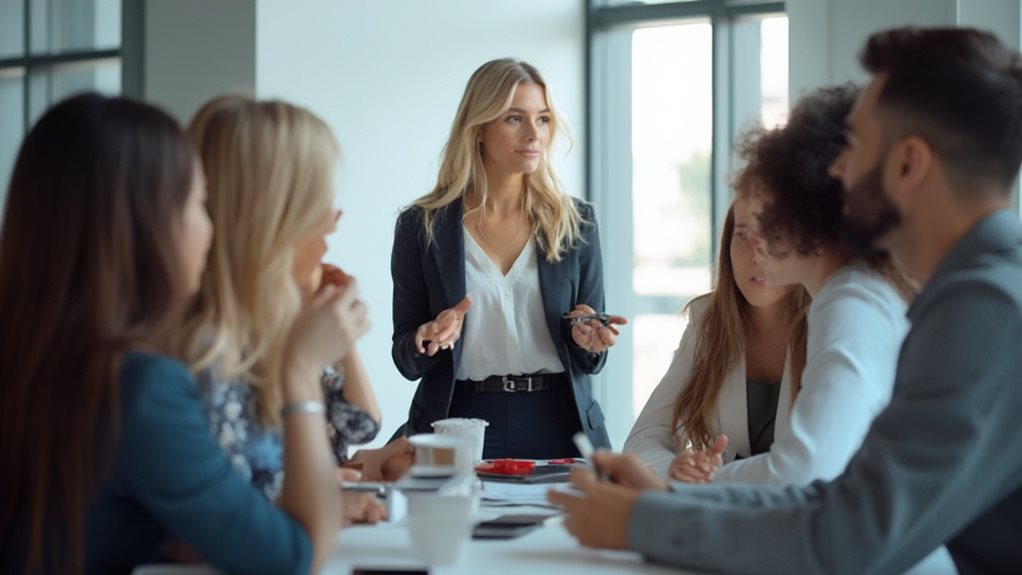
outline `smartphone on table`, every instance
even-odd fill
[[[472,532],[472,539],[510,539],[518,537],[536,529],[551,515],[513,514],[501,516],[493,520],[483,521],[475,525]]]
[[[352,571],[351,575],[430,575],[427,570],[415,568],[399,568],[395,569],[385,568],[376,568],[354,567]]]

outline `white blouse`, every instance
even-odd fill
[[[466,264],[465,268],[467,293],[473,298],[472,307],[465,315],[462,331],[462,350],[460,363],[457,367],[456,379],[482,380],[493,375],[517,375],[535,373],[559,373],[565,371],[546,324],[538,271],[537,251],[531,237],[505,276],[466,229],[464,235]]]

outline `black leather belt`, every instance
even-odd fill
[[[516,375],[491,376],[482,381],[466,380],[457,380],[458,387],[463,390],[483,392],[533,392],[560,389],[567,378],[565,373],[557,373],[555,374]]]

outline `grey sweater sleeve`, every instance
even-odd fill
[[[830,483],[818,483],[802,488],[769,488],[749,486],[678,487],[674,493],[646,493],[636,502],[629,519],[630,546],[652,560],[697,569],[736,573],[899,573],[964,530],[1022,484],[1022,427],[1017,423],[1022,389],[1018,384],[1022,315],[1012,294],[985,281],[968,285],[957,285],[928,300],[928,308],[914,317],[915,324],[902,348],[893,401],[875,420],[863,444],[843,474]]]

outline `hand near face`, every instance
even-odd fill
[[[721,435],[716,440],[711,449],[707,451],[685,450],[679,453],[671,463],[668,472],[670,477],[676,480],[691,483],[708,483],[714,478],[715,474],[723,464],[723,454],[726,449],[728,439],[726,435]]]
[[[592,353],[601,353],[616,343],[616,336],[621,333],[614,325],[624,325],[628,324],[628,319],[622,316],[612,315],[608,317],[608,326],[597,320],[592,320],[573,322],[571,333],[573,341],[580,347]],[[584,304],[579,304],[565,316],[569,318],[588,315],[597,315],[594,309]]]
[[[624,550],[628,548],[628,522],[631,509],[642,490],[604,482],[599,482],[591,472],[575,468],[571,474],[571,481],[574,488],[581,492],[581,496],[554,490],[548,491],[547,499],[552,503],[564,507],[566,514],[564,525],[568,532],[582,544],[589,547]]]
[[[346,273],[339,267],[331,264],[323,263],[319,266],[320,274],[317,284],[317,289],[321,289],[327,285],[335,285],[343,288],[348,286],[355,281],[354,277]]]
[[[431,357],[442,349],[451,349],[460,336],[465,314],[471,308],[472,302],[471,296],[466,296],[458,304],[439,313],[435,319],[420,326],[415,334],[415,344],[418,352]]]
[[[335,364],[351,350],[355,343],[369,328],[366,306],[358,299],[357,283],[353,281],[344,289],[331,284],[323,286],[319,291],[304,302],[302,311],[291,330],[285,355],[287,368],[318,373],[323,366]]]

